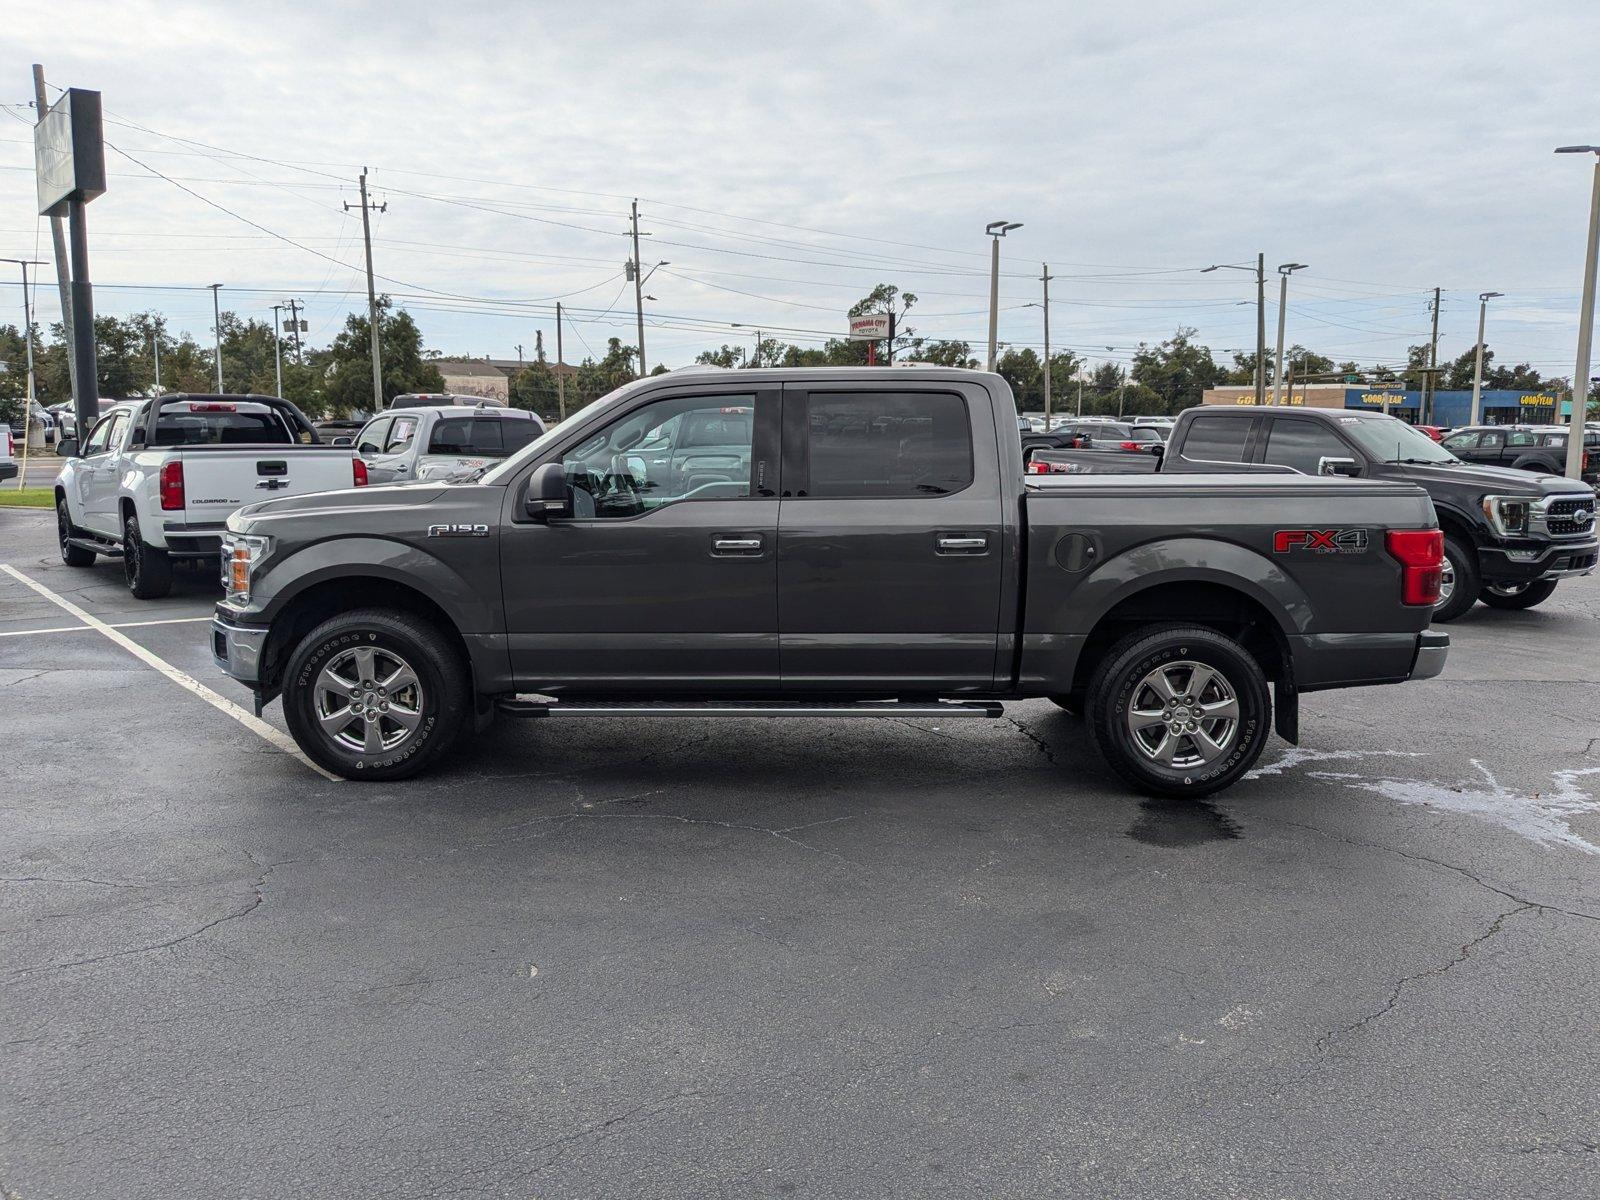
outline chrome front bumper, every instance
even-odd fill
[[[236,625],[219,616],[214,616],[212,624],[211,648],[215,664],[225,673],[236,679],[253,686],[259,682],[260,660],[269,629]]]
[[[1413,680],[1433,678],[1439,675],[1443,671],[1448,653],[1450,642],[1449,633],[1442,631],[1428,630],[1418,634],[1418,649],[1409,678]]]

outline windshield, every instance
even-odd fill
[[[1458,463],[1456,456],[1431,439],[1428,435],[1395,417],[1372,414],[1339,418],[1340,428],[1370,457],[1385,462],[1402,462],[1432,464]]]

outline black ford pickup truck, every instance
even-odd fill
[[[349,779],[411,776],[495,711],[517,717],[711,715],[999,717],[1004,700],[1046,696],[1086,717],[1108,763],[1132,785],[1157,794],[1202,796],[1236,781],[1257,758],[1272,727],[1296,740],[1299,692],[1430,677],[1442,670],[1449,637],[1428,628],[1441,574],[1441,539],[1428,496],[1410,484],[1303,476],[1025,479],[1013,398],[1000,376],[952,369],[903,368],[735,371],[688,369],[627,384],[490,469],[446,483],[367,488],[251,505],[233,514],[223,549],[224,598],[211,631],[217,665],[255,690],[258,706],[282,694],[288,727],[310,758]]]
[[[1453,621],[1480,600],[1499,609],[1528,609],[1548,599],[1561,579],[1592,573],[1600,556],[1595,524],[1596,492],[1589,481],[1461,462],[1450,449],[1398,419],[1378,413],[1294,408],[1229,408],[1218,406],[1186,410],[1160,454],[1108,454],[1100,451],[1039,449],[1033,453],[1029,471],[1071,474],[1209,474],[1220,471],[1318,474],[1414,483],[1430,494],[1444,535],[1445,568],[1434,623]]]

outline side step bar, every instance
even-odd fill
[[[121,557],[123,553],[121,546],[112,543],[103,541],[90,537],[78,537],[74,536],[66,539],[68,545],[108,557]]]
[[[592,703],[578,704],[512,699],[496,700],[496,709],[505,715],[526,718],[565,717],[724,717],[743,718],[766,717],[851,718],[1000,718],[1003,714],[1003,705],[997,701],[910,703],[880,701],[825,705],[780,702],[766,703]]]

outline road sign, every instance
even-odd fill
[[[849,317],[849,340],[872,341],[881,341],[892,337],[893,323],[891,314],[874,313]]]

